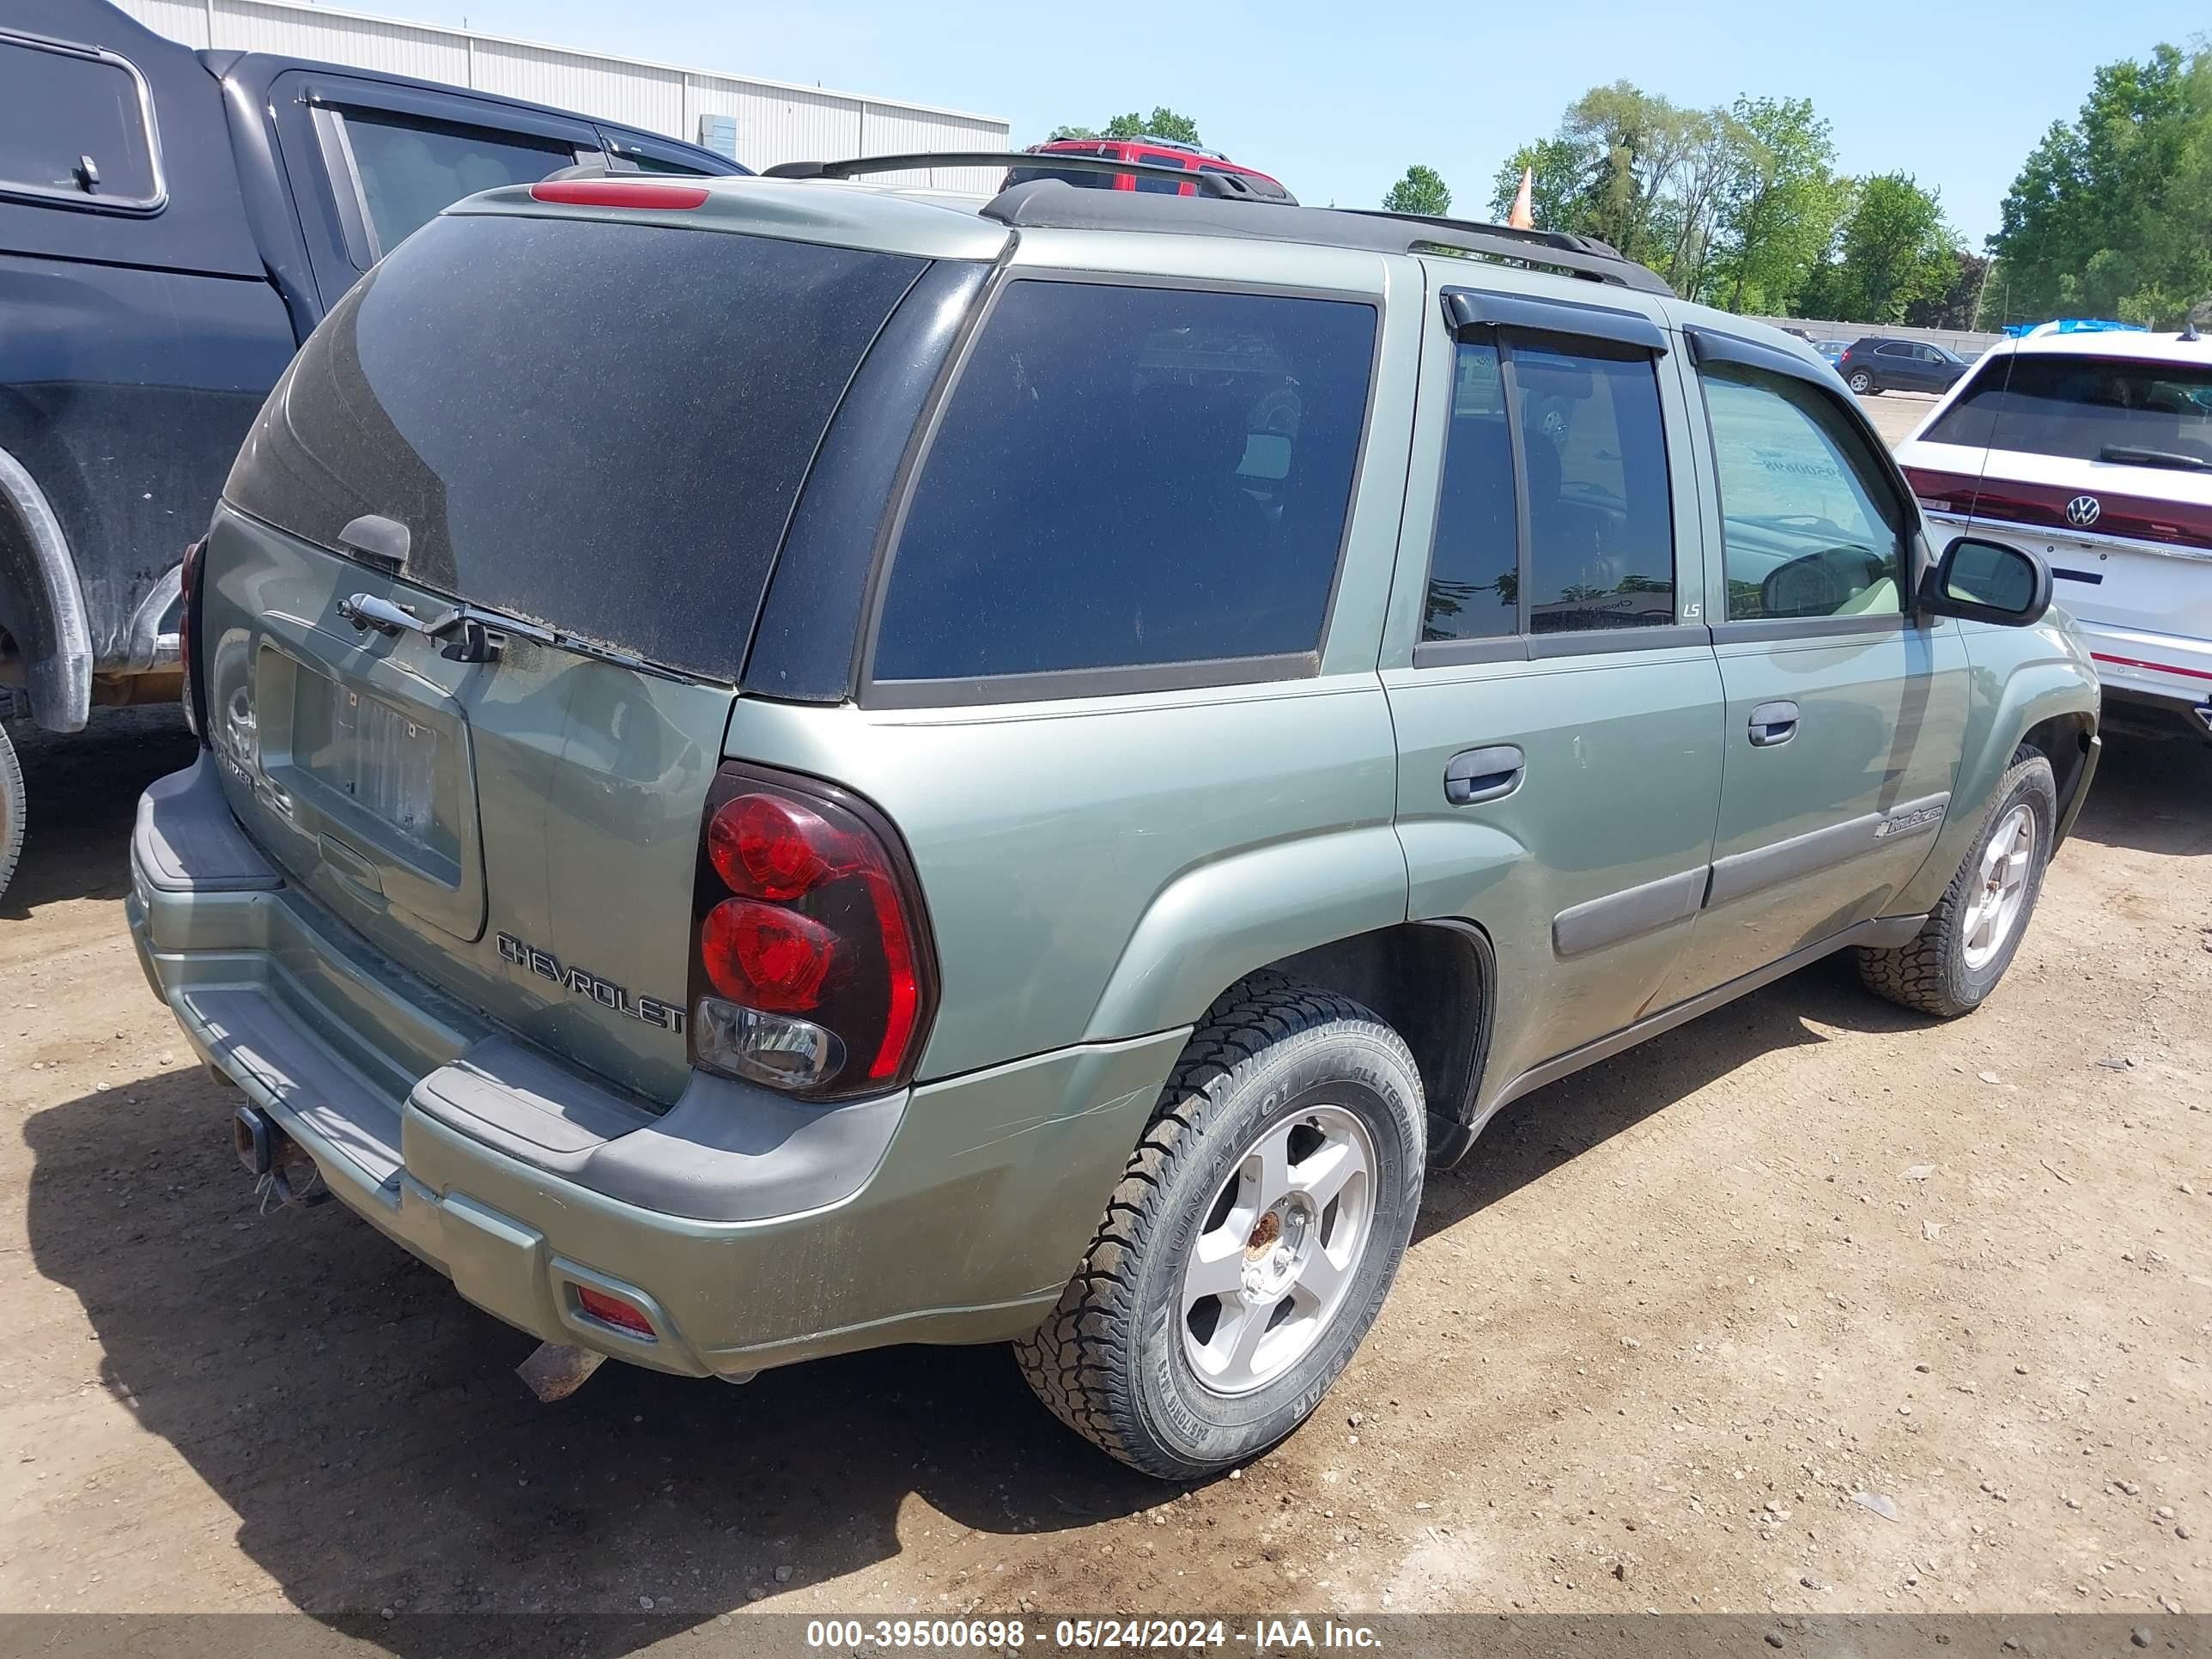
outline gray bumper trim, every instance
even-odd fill
[[[283,886],[283,878],[240,828],[224,799],[213,758],[204,749],[190,768],[155,781],[141,794],[131,842],[135,865],[149,885],[167,893],[270,890]]]

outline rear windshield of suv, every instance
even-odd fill
[[[271,395],[226,485],[226,498],[242,511],[329,548],[357,515],[384,515],[409,528],[408,578],[434,589],[709,678],[735,681],[774,556],[811,455],[870,341],[927,264],[917,258],[705,230],[503,216],[449,216],[434,220],[388,257],[330,314]]]
[[[2022,353],[1990,359],[1924,437],[1926,441],[2085,459],[2185,466],[2198,461],[2212,466],[2212,368],[2068,355]]]

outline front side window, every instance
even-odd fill
[[[346,131],[380,251],[386,254],[453,202],[482,191],[505,185],[533,183],[575,161],[574,147],[560,141],[356,109],[345,112]]]
[[[893,557],[872,665],[878,681],[953,680],[1293,655],[1317,652],[1343,541],[1368,398],[1378,313],[1363,302],[1025,279],[1006,288],[978,337],[921,467]]]
[[[1668,624],[1674,620],[1674,555],[1672,507],[1662,414],[1652,357],[1632,347],[1538,335],[1498,344],[1468,340],[1457,346],[1454,399],[1423,619],[1424,642]],[[1528,526],[1527,560],[1522,562],[1513,434],[1517,427]],[[1516,420],[1507,421],[1508,384]]]
[[[1805,381],[1729,362],[1714,362],[1701,369],[1718,474],[1729,621],[1902,614],[1903,515],[1863,435],[1822,392]]]
[[[145,209],[160,202],[154,146],[137,76],[124,61],[110,53],[0,39],[0,188],[100,206]]]

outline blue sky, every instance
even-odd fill
[[[1411,161],[1442,172],[1462,211],[1481,211],[1494,170],[1519,143],[1550,132],[1565,105],[1589,86],[1624,77],[1683,104],[1724,104],[1738,94],[1809,96],[1832,124],[1843,169],[1861,173],[1905,169],[1939,191],[1953,222],[1975,245],[1997,224],[1998,204],[2028,149],[2050,122],[2076,112],[2095,64],[2142,55],[2161,39],[2185,46],[2209,21],[2201,0],[2121,0],[2093,7],[2045,0],[1875,0],[1814,9],[1730,0],[1689,3],[1363,4],[1024,6],[797,0],[738,7],[676,0],[614,7],[569,0],[345,0],[352,8],[453,23],[541,40],[928,102],[1009,118],[1017,145],[1035,141],[1059,122],[1100,124],[1117,112],[1164,104],[1194,116],[1206,142],[1279,177],[1305,202],[1370,206]]]

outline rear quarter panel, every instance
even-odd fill
[[[921,1065],[925,1081],[1080,1042],[1114,1041],[1194,1023],[1218,993],[1249,971],[1295,952],[1407,919],[1407,870],[1392,824],[1397,789],[1395,733],[1376,665],[1404,501],[1423,293],[1418,264],[1344,251],[1226,245],[1206,239],[1045,232],[1024,236],[1020,260],[1045,267],[1105,271],[1132,265],[1155,279],[1241,280],[1381,300],[1382,324],[1370,415],[1343,557],[1316,677],[1267,684],[943,708],[799,708],[741,696],[733,709],[726,752],[836,781],[874,800],[906,838],[924,891],[940,967],[940,1006]]]

